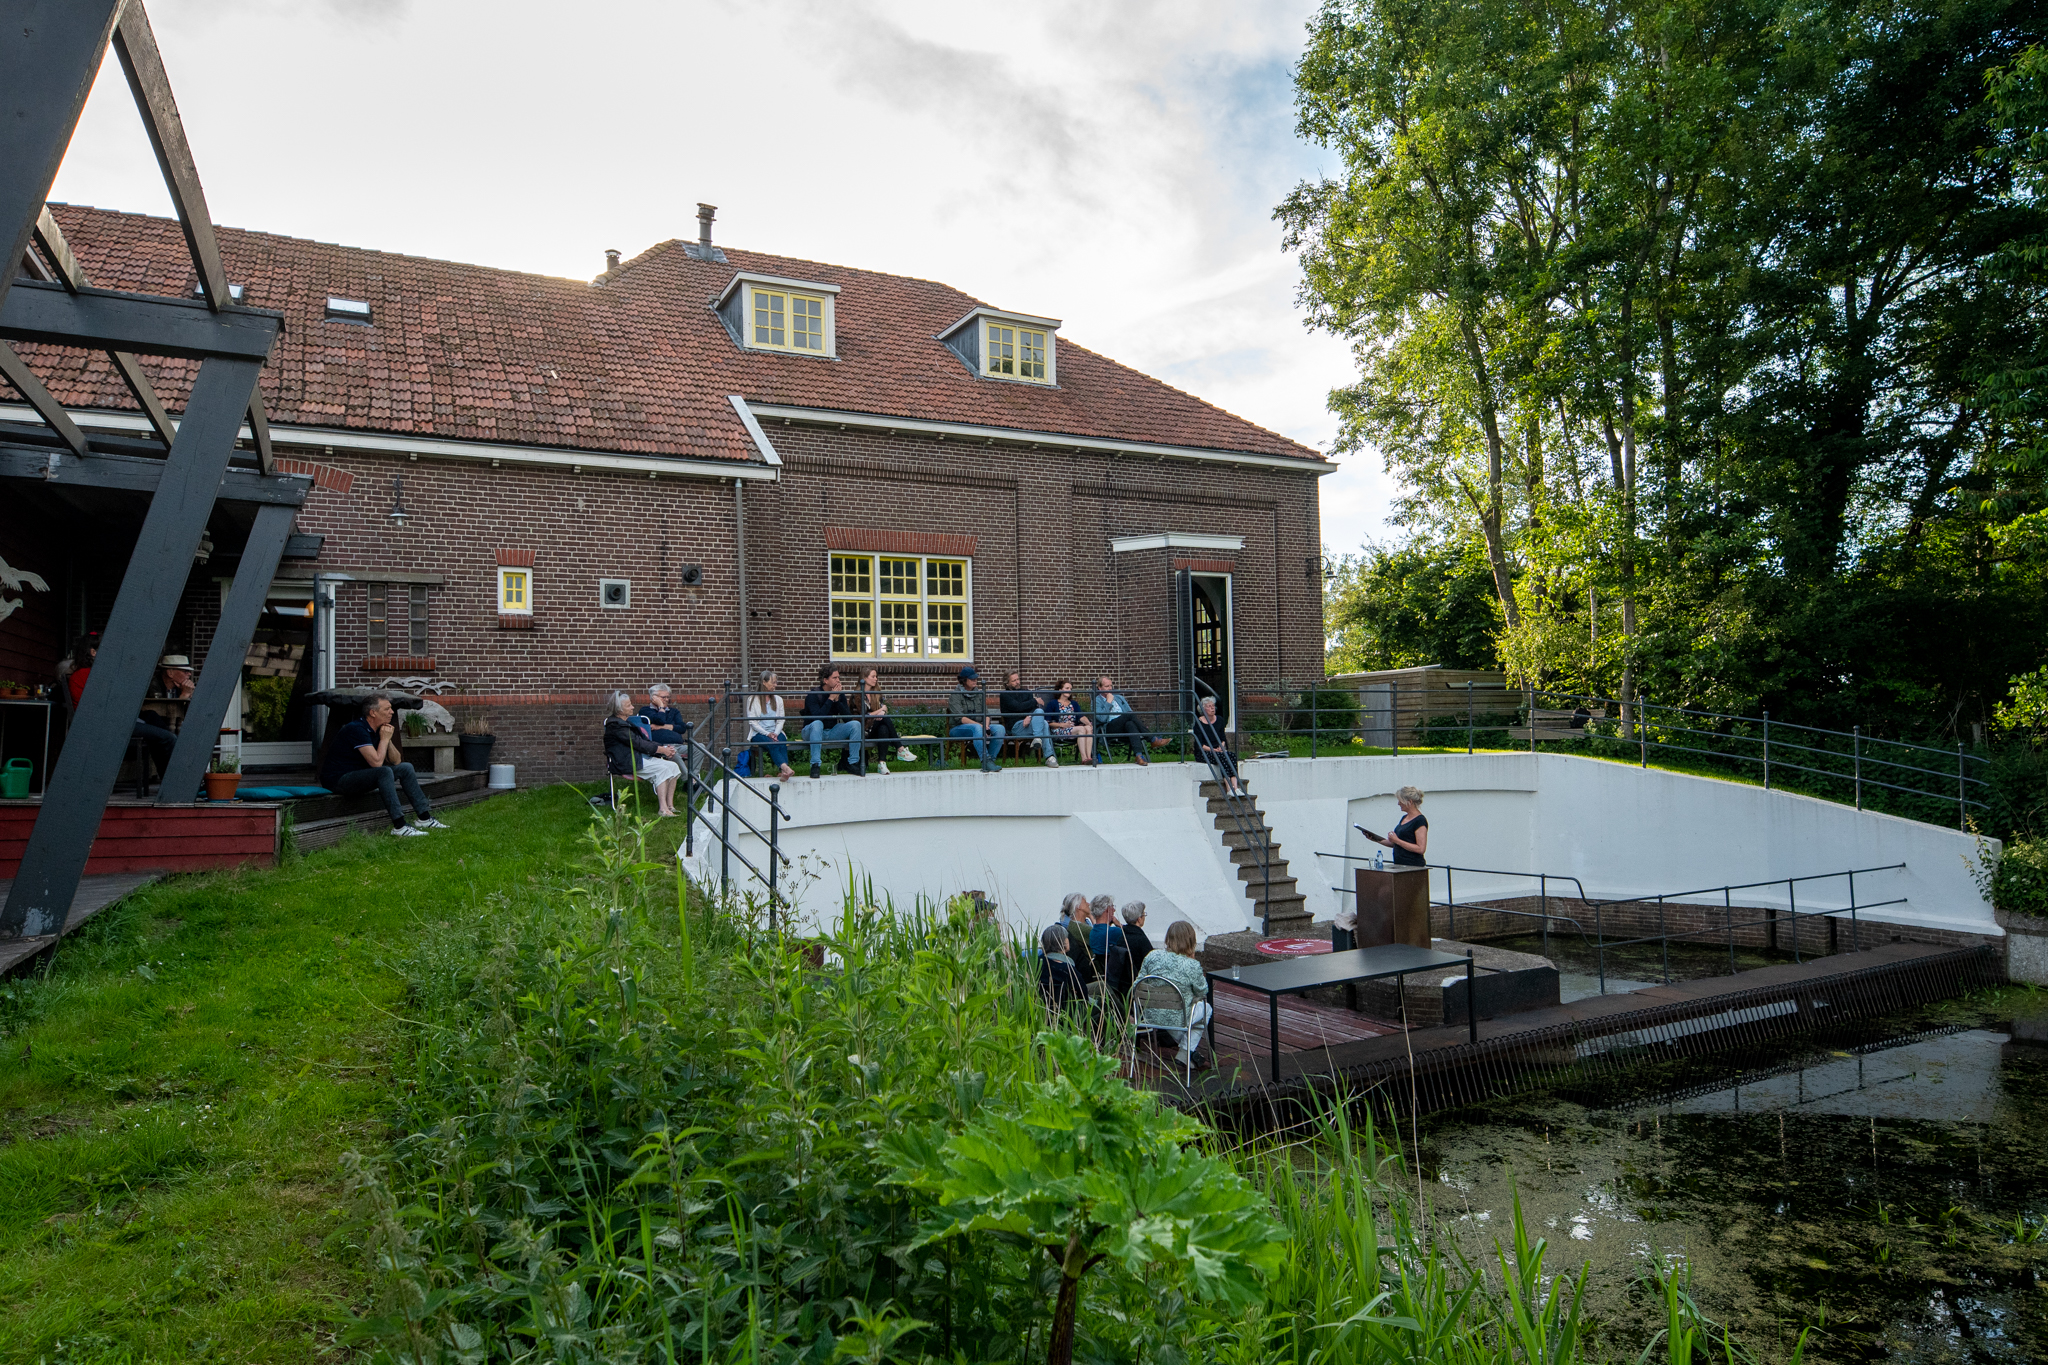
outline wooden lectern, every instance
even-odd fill
[[[1355,901],[1357,909],[1356,946],[1361,948],[1400,943],[1425,949],[1431,948],[1428,868],[1416,867],[1389,867],[1383,870],[1360,868],[1355,871]]]

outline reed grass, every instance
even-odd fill
[[[490,915],[434,925],[401,964],[411,1031],[390,1150],[351,1152],[347,1163],[378,1291],[350,1336],[374,1361],[928,1362],[1061,1360],[1059,1258],[1020,1222],[961,1217],[938,1187],[902,1177],[906,1135],[1063,1129],[1047,1033],[1080,1028],[1042,1006],[1030,956],[966,903],[898,907],[866,885],[848,884],[837,925],[772,936],[758,902],[709,899],[648,853],[645,829],[617,813],[596,819],[585,842],[590,875],[564,895],[532,894]],[[1074,1307],[1073,1359],[1136,1362],[1458,1362],[1462,1365],[1558,1365],[1604,1358],[1747,1361],[1750,1357],[1700,1313],[1680,1272],[1653,1271],[1645,1286],[1665,1301],[1665,1329],[1648,1342],[1604,1343],[1583,1314],[1587,1272],[1555,1274],[1522,1218],[1486,1265],[1429,1234],[1399,1142],[1360,1107],[1331,1104],[1302,1139],[1233,1144],[1220,1131],[1156,1116],[1205,1155],[1211,1183],[1247,1183],[1267,1205],[1278,1253],[1259,1253],[1251,1294],[1204,1293],[1221,1272],[1187,1239],[1091,1261]],[[1159,1102],[1133,1093],[1110,1107],[1142,1127]],[[1076,1176],[1150,1188],[1109,1159]],[[1086,1153],[1090,1115],[1077,1099],[1065,1148]]]

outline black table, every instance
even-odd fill
[[[1271,1065],[1268,1082],[1277,1080],[1280,1056],[1278,998],[1317,988],[1455,967],[1465,967],[1469,979],[1473,969],[1470,953],[1460,955],[1402,944],[1394,944],[1286,959],[1238,969],[1206,972],[1211,984],[1210,1047],[1214,1051],[1214,986],[1218,981],[1267,995],[1269,1002]],[[1468,1022],[1476,1033],[1476,993],[1468,986]]]

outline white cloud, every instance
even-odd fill
[[[1063,317],[1065,335],[1300,441],[1326,445],[1336,429],[1323,400],[1352,370],[1344,343],[1303,330],[1272,206],[1325,158],[1294,137],[1289,75],[1314,1],[1134,0],[996,8],[886,1],[831,5],[782,0],[567,7],[518,0],[487,6],[394,0],[157,0],[150,9],[217,221],[324,240],[574,277],[596,274],[608,246],[634,253],[663,238],[694,235],[697,201],[719,204],[719,239],[757,249],[940,279],[1005,307]],[[53,197],[160,214],[169,207],[116,67],[108,64]],[[1369,455],[1322,481],[1324,540],[1340,551],[1383,532],[1389,482]]]

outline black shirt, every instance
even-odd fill
[[[845,692],[832,696],[821,689],[807,692],[802,713],[809,717],[844,717],[850,714]]]
[[[377,748],[379,740],[366,721],[359,719],[344,725],[323,762],[319,775],[320,785],[335,790],[339,779],[348,774],[365,770],[371,767],[358,751],[361,747]]]
[[[1393,834],[1405,840],[1413,841],[1417,830],[1428,827],[1426,818],[1418,811],[1413,817],[1406,817],[1394,827]],[[1392,850],[1394,864],[1401,866],[1426,866],[1426,857],[1405,847],[1395,846]]]
[[[1027,689],[1003,690],[999,695],[1000,713],[1006,716],[1019,715],[1027,716],[1035,711],[1043,709],[1044,703],[1037,694]]]

